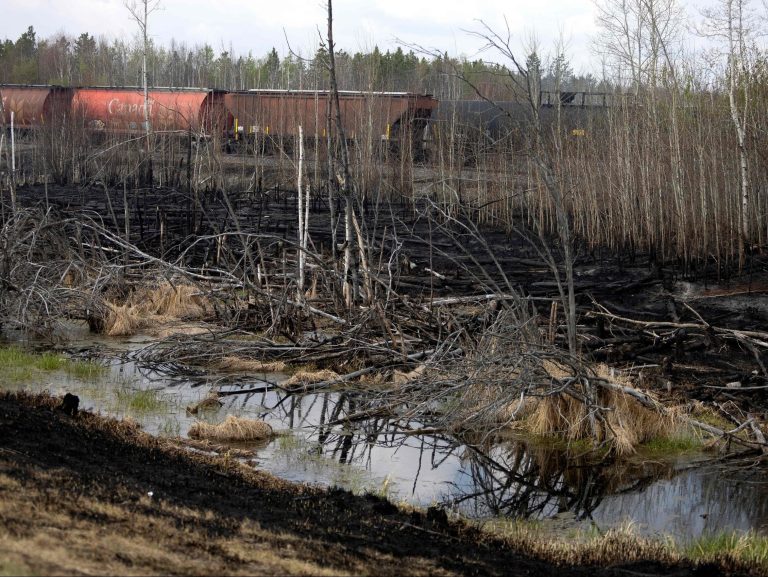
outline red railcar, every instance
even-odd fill
[[[3,124],[10,126],[12,112],[14,126],[23,129],[35,128],[53,120],[59,121],[70,114],[73,89],[64,87],[44,85],[0,85],[0,101],[2,105]]]
[[[162,88],[153,88],[148,91],[148,103],[149,121],[153,132],[191,132],[198,136],[207,137],[217,133],[223,134],[228,128],[228,114],[224,106],[223,92],[204,89]],[[95,130],[118,134],[123,133],[141,133],[144,129],[144,96],[142,88],[121,88],[95,87],[95,88],[75,88],[72,103],[73,111],[82,117],[88,127]]]
[[[234,138],[249,141],[265,138],[276,140],[295,138],[301,125],[306,138],[324,137],[326,133],[329,102],[329,91],[303,90],[259,90],[229,92],[224,97],[226,108],[233,118]],[[378,142],[384,141],[396,146],[402,146],[406,141],[410,145],[421,145],[425,126],[438,102],[431,96],[400,92],[373,92],[339,91],[339,101],[342,124],[346,138],[357,141]]]

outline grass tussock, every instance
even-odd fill
[[[218,395],[213,391],[210,395],[193,405],[186,407],[186,412],[195,415],[201,412],[217,410],[222,406],[222,402],[219,399]]]
[[[143,330],[156,329],[164,325],[180,321],[202,320],[213,315],[213,308],[209,300],[200,294],[198,289],[190,285],[165,282],[156,287],[142,288],[132,292],[123,302],[105,301],[103,309],[104,319],[96,319],[90,323],[108,336],[127,336]]]
[[[631,396],[596,384],[594,390],[596,404],[606,409],[597,414],[591,413],[584,402],[564,393],[557,393],[533,400],[530,412],[526,419],[524,428],[534,434],[542,436],[558,436],[569,441],[590,440],[594,443],[608,445],[618,456],[635,453],[639,445],[665,439],[686,438],[685,427],[681,420],[679,411],[674,409],[658,411],[647,408]],[[633,384],[610,374],[607,367],[600,365],[597,369],[598,376],[628,386]],[[562,378],[566,375],[561,367],[554,365],[547,369],[553,377]],[[586,396],[587,391],[583,390],[581,395]]]
[[[340,376],[335,372],[328,369],[324,369],[315,371],[299,370],[283,383],[285,386],[306,385],[332,380],[337,378]]]
[[[560,436],[571,441],[591,439],[599,443],[607,443],[620,455],[635,453],[637,446],[655,439],[678,436],[682,426],[677,419],[675,411],[668,411],[664,414],[644,407],[636,400],[628,395],[597,387],[597,405],[610,409],[602,412],[601,418],[590,415],[587,406],[583,402],[565,394],[553,394],[534,401],[535,407],[526,421],[526,428],[534,434],[544,436]]]
[[[188,433],[191,438],[196,439],[204,439],[216,441],[259,441],[266,440],[272,437],[274,433],[272,427],[264,421],[241,418],[233,415],[228,415],[224,422],[214,425],[203,422],[196,422],[190,428]]]
[[[216,368],[223,371],[232,372],[263,372],[267,373],[276,372],[282,372],[286,370],[286,364],[282,361],[263,361],[246,359],[234,356],[225,356],[217,363]]]

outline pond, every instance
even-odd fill
[[[712,463],[712,455],[691,456],[671,461],[649,460],[597,466],[567,455],[543,442],[522,438],[509,438],[483,442],[420,432],[420,423],[397,424],[379,416],[346,424],[328,425],[376,402],[368,392],[352,390],[290,396],[271,386],[288,377],[280,373],[238,376],[201,372],[184,376],[141,365],[135,355],[146,341],[107,339],[85,343],[80,352],[110,360],[106,369],[92,376],[57,370],[32,379],[4,379],[0,387],[10,389],[46,390],[58,395],[69,392],[80,396],[82,408],[138,421],[149,434],[184,437],[197,419],[220,423],[229,414],[267,420],[280,435],[267,444],[251,446],[256,456],[247,462],[289,480],[371,492],[420,507],[438,505],[472,519],[488,520],[500,517],[540,519],[558,533],[581,527],[602,530],[631,523],[637,533],[652,536],[671,536],[683,542],[709,532],[728,530],[751,530],[768,535],[768,484],[750,467],[740,472],[736,466]],[[205,398],[214,385],[220,391],[233,392],[251,388],[260,392],[226,395],[220,408],[191,416],[185,408]]]

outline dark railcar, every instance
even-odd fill
[[[191,132],[199,137],[209,137],[215,134],[223,134],[229,128],[228,115],[224,105],[223,92],[204,89],[160,88],[152,88],[148,92],[149,121],[153,132]],[[96,88],[75,88],[72,103],[73,110],[82,117],[90,129],[112,133],[142,133],[144,129],[144,94],[141,88],[119,88],[100,87]]]
[[[329,91],[302,90],[298,91],[280,90],[251,90],[227,93],[224,98],[225,104],[234,121],[233,135],[235,139],[251,142],[267,139],[277,142],[296,139],[300,125],[306,138],[312,139],[326,137],[329,100]],[[388,143],[394,148],[406,144],[410,147],[421,147],[426,124],[437,104],[437,100],[428,95],[394,92],[373,92],[339,91],[339,101],[342,124],[346,138],[357,142]]]
[[[491,102],[480,100],[440,101],[429,123],[428,136],[431,148],[436,151],[450,148],[462,154],[469,163],[476,162],[479,156],[489,152],[512,148],[518,148],[530,145],[533,113],[528,103],[517,101],[505,101]],[[544,93],[538,112],[543,130],[546,134],[558,129],[566,136],[582,137],[589,134],[597,119],[604,117],[606,108],[604,95],[599,99],[588,93],[569,92],[555,94],[560,97],[559,105],[550,93]]]
[[[70,114],[73,89],[64,87],[41,85],[0,85],[0,101],[2,105],[2,111],[3,123],[9,128],[11,123],[11,113],[13,113],[14,126],[23,129],[35,128],[53,120],[60,120]]]

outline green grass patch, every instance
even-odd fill
[[[0,347],[0,366],[4,369],[25,369],[45,371],[47,372],[60,370],[74,361],[67,360],[64,356],[54,353],[47,352],[40,354],[29,352],[15,346],[9,346],[7,347]]]
[[[135,413],[150,413],[163,411],[168,409],[168,404],[161,394],[154,390],[148,389],[129,389],[125,388],[116,390],[116,398],[118,409]]]
[[[680,434],[667,437],[656,437],[640,445],[638,451],[642,456],[659,458],[658,457],[672,456],[700,451],[705,447],[704,443],[701,438],[691,434]]]
[[[69,359],[64,355],[48,352],[40,354],[30,352],[16,346],[0,347],[0,379],[12,384],[19,384],[23,382],[32,380],[37,376],[58,371],[64,371],[71,376],[82,380],[86,380],[103,375],[107,372],[108,368],[95,361],[86,361]]]
[[[90,360],[86,361],[76,360],[78,361],[69,361],[64,368],[69,375],[81,380],[90,380],[104,376],[108,372],[108,368],[99,362]]]
[[[51,353],[43,353],[44,354],[35,357],[35,366],[44,371],[53,371],[60,370],[70,362],[62,356]]]
[[[7,347],[0,347],[0,365],[4,368],[13,368],[17,367],[30,366],[34,364],[34,355],[28,353],[17,347],[13,346]]]
[[[733,566],[739,569],[758,570],[764,574],[768,574],[768,537],[751,532],[743,533],[722,532],[703,536],[686,545],[683,551],[687,557],[699,563],[714,562],[728,567]]]

